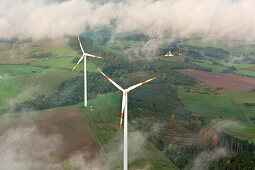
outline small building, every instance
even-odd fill
[[[163,56],[168,57],[174,56],[172,52],[170,51],[168,52]]]

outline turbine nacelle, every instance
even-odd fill
[[[85,53],[82,45],[78,35],[77,34],[77,38],[82,52],[82,56],[81,57],[77,63],[72,70],[73,72],[75,69],[84,58],[88,56],[91,57],[95,58],[99,58],[103,59],[105,58],[97,56],[87,53]]]
[[[126,89],[123,91],[123,94],[127,94],[129,91],[130,90]]]

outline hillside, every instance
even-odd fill
[[[255,100],[252,82],[254,78],[245,76],[244,72],[249,72],[249,76],[253,76],[253,57],[249,56],[245,61],[231,63],[226,60],[225,55],[232,52],[218,45],[210,44],[203,46],[196,41],[175,42],[159,48],[156,56],[147,56],[152,59],[140,58],[127,58],[118,50],[123,49],[128,50],[134,48],[134,44],[141,44],[145,41],[144,36],[135,33],[134,35],[121,35],[113,41],[106,42],[99,39],[95,40],[87,37],[81,37],[82,44],[86,44],[85,51],[104,57],[104,61],[88,57],[88,91],[89,105],[88,109],[83,110],[83,65],[81,64],[77,67],[77,71],[73,72],[71,70],[81,55],[77,42],[74,37],[70,37],[68,45],[60,45],[57,50],[44,46],[36,45],[36,52],[28,52],[19,58],[21,62],[17,64],[10,60],[6,60],[0,65],[2,78],[0,80],[0,86],[5,100],[1,100],[0,105],[1,110],[0,125],[3,125],[10,120],[36,114],[46,116],[45,125],[55,120],[54,116],[44,111],[48,109],[67,108],[78,108],[82,112],[76,112],[94,135],[93,145],[97,144],[99,150],[103,146],[105,153],[102,159],[110,162],[109,167],[119,169],[122,165],[121,160],[122,150],[114,148],[121,148],[123,133],[119,130],[120,110],[120,94],[115,87],[96,70],[97,66],[112,79],[125,88],[156,76],[157,79],[129,93],[129,120],[130,144],[138,146],[130,149],[130,160],[129,165],[131,169],[143,168],[156,169],[179,169],[192,167],[193,160],[202,152],[214,152],[215,147],[224,148],[230,152],[236,152],[237,156],[241,151],[246,150],[247,154],[254,152],[254,146],[251,142],[255,141],[254,127],[254,107]],[[170,50],[187,50],[187,56],[183,55],[165,58],[162,54]],[[50,125],[50,131],[58,133],[61,127]],[[211,167],[221,165],[211,161]],[[1,42],[7,45],[15,46],[9,42]],[[63,117],[62,121],[66,122],[69,117]],[[61,111],[56,114],[66,114]],[[58,162],[65,160],[61,158]],[[214,141],[217,136],[217,142]]]

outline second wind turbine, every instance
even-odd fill
[[[103,57],[101,57],[89,54],[84,52],[79,36],[77,34],[77,36],[81,50],[83,54],[82,55],[78,62],[72,70],[73,72],[75,69],[82,60],[83,58],[84,60],[84,106],[87,107],[87,75],[86,64],[86,60],[87,56],[96,58],[100,58],[103,59]]]
[[[132,90],[138,87],[155,79],[157,78],[155,77],[153,78],[138,84],[132,86],[126,89],[124,89],[121,87],[111,79],[107,76],[101,71],[98,69],[97,69],[100,73],[104,75],[113,85],[123,92],[122,102],[121,115],[120,128],[121,128],[123,116],[123,112],[124,114],[124,147],[123,168],[124,170],[128,170],[128,107],[128,93]]]

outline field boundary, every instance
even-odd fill
[[[90,128],[92,133],[95,138],[98,145],[100,149],[103,153],[106,153],[104,148],[95,130],[93,125],[90,120],[88,115],[86,114],[86,110],[84,110],[84,117],[89,127]]]

